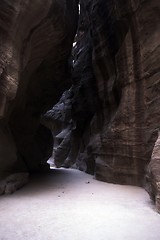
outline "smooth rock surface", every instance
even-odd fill
[[[78,13],[78,5],[76,0],[26,0],[21,1],[19,0],[12,1],[2,0],[0,2],[0,180],[14,173],[41,171],[49,169],[47,162],[48,158],[52,155],[53,139],[51,132],[46,128],[40,124],[40,116],[55,104],[65,89],[71,85],[71,69],[72,65],[70,60],[73,40],[77,29]]]
[[[160,240],[160,216],[155,212],[148,195],[141,187],[115,185],[97,181],[91,176],[85,173],[75,170],[56,169],[48,175],[41,175],[34,176],[29,184],[12,195],[5,195],[0,198],[0,213],[1,217],[0,224],[0,240],[10,240],[14,239],[19,240],[45,240],[60,240],[64,239],[69,240],[79,240],[83,239],[88,240],[107,240],[105,239],[114,240]]]

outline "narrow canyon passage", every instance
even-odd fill
[[[160,219],[158,214],[154,211],[154,207],[150,201],[149,197],[145,190],[139,187],[109,184],[95,180],[92,176],[74,169],[62,169],[55,169],[48,174],[38,175],[34,175],[29,183],[21,189],[12,195],[5,195],[1,197],[0,204],[0,216],[3,216],[0,221],[0,240],[57,240],[89,240],[93,239],[104,240],[160,240]]]

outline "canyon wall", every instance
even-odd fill
[[[42,0],[38,1],[34,0],[17,0],[13,1],[1,0],[0,3],[0,95],[0,176],[1,180],[0,189],[1,193],[14,191],[23,184],[19,182],[26,182],[27,178],[27,172],[41,171],[50,168],[46,161],[52,154],[53,141],[52,134],[49,130],[40,124],[40,116],[53,106],[59,99],[64,90],[71,85],[71,53],[73,40],[76,32],[78,19],[78,5],[76,0]]]
[[[160,17],[159,13],[160,9],[160,5],[159,1],[150,1],[130,0],[126,1],[100,0],[80,0],[80,15],[78,31],[75,40],[75,44],[73,52],[74,61],[73,72],[73,84],[70,90],[72,93],[70,97],[72,112],[70,119],[75,124],[66,145],[60,144],[61,152],[68,147],[68,154],[62,159],[60,151],[58,159],[65,160],[56,164],[61,166],[68,162],[68,157],[72,165],[76,161],[77,167],[82,170],[95,175],[97,179],[113,183],[138,185],[143,186],[146,184],[149,194],[155,197],[158,193],[157,187],[153,189],[153,185],[157,184],[159,177],[152,175],[159,174],[159,164],[156,165],[148,163],[155,161],[153,156],[151,161],[151,157],[154,146],[158,136],[160,120],[160,74],[159,70],[160,54]]]
[[[93,108],[95,112],[88,127],[84,129],[81,146],[77,160],[79,167],[85,168],[88,172],[93,171],[97,179],[114,183],[139,185],[144,187],[145,181],[144,182],[147,167],[151,159],[152,152],[158,135],[160,120],[160,73],[159,69],[160,55],[160,17],[159,13],[160,9],[160,5],[159,1],[111,1],[113,0],[85,1],[81,0],[80,33],[80,40],[85,44],[79,43],[84,48],[77,46],[79,50],[78,56],[81,67],[86,73],[91,72],[89,68],[85,70],[84,63],[86,58],[83,54],[88,48],[84,42],[88,42],[92,51],[90,59],[90,63],[94,76],[92,83],[95,93],[90,99],[90,103],[87,107],[87,103],[82,101],[85,110],[81,115],[84,121],[85,117]],[[83,85],[84,78],[81,71],[77,75],[81,76],[79,80],[87,93],[87,86]],[[159,174],[159,165],[157,164],[157,169],[156,174]],[[147,168],[152,172],[152,164]],[[73,117],[75,112],[73,108]]]
[[[144,181],[145,169],[150,161],[153,148],[158,135],[160,116],[159,104],[160,102],[160,75],[159,70],[160,46],[159,42],[160,36],[160,14],[159,16],[160,5],[159,1],[108,1],[102,0],[96,1],[85,1],[81,0],[82,9],[80,32],[83,36],[84,45],[81,49],[82,52],[87,49],[85,41],[89,42],[92,49],[92,55],[90,59],[94,76],[93,83],[96,93],[90,103],[87,110],[83,113],[83,117],[89,113],[91,108],[96,108],[88,128],[84,130],[83,145],[83,151],[78,155],[84,154],[95,163],[95,172],[96,178],[104,181],[125,184],[143,185]],[[81,68],[85,71],[84,63],[86,58],[80,51],[78,58],[81,58]],[[87,89],[83,83],[83,77],[79,80],[87,92]],[[83,75],[81,70],[79,76]],[[86,102],[83,107],[86,108]]]
[[[159,167],[159,139],[158,135],[160,119],[160,74],[159,70],[160,54],[160,4],[158,0],[151,1],[147,0],[130,0],[126,1],[116,0],[72,0],[23,1],[17,0],[13,3],[6,0],[1,0],[0,5],[0,50],[1,54],[0,62],[0,176],[3,180],[0,189],[1,193],[10,191],[6,184],[13,185],[14,179],[18,179],[16,184],[17,188],[22,179],[27,180],[27,172],[41,171],[49,168],[46,162],[52,154],[52,149],[54,144],[54,162],[57,167],[69,167],[75,164],[79,169],[95,175],[98,180],[115,183],[144,186],[144,185],[159,209],[159,178],[160,174]],[[78,31],[75,37],[78,19],[78,1],[80,5],[80,11]],[[19,173],[16,178],[14,174],[9,177],[13,173]],[[14,186],[11,186],[11,191],[14,191]],[[72,50],[73,40],[75,45]]]

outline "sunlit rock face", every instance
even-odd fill
[[[160,55],[160,14],[159,16],[160,5],[160,1],[129,1],[95,0],[91,1],[87,0],[81,0],[81,9],[80,22],[74,54],[75,60],[73,76],[74,90],[72,117],[76,123],[76,130],[81,142],[76,162],[79,168],[88,172],[94,173],[97,179],[114,183],[140,185],[144,185],[144,181],[145,171],[150,160],[153,148],[157,137],[160,120],[160,75],[159,71]]]
[[[35,171],[45,169],[47,159],[51,156],[53,140],[51,132],[39,123],[40,116],[44,113],[56,103],[64,90],[71,85],[70,73],[71,65],[70,55],[71,55],[72,44],[77,27],[78,15],[78,5],[76,0],[22,0],[9,1],[7,0],[1,0],[0,3],[0,94],[0,177],[3,178],[13,173],[18,172]],[[2,187],[1,192],[6,191]]]

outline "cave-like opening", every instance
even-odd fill
[[[159,60],[158,55],[159,43],[158,39],[159,35],[159,26],[158,3],[147,3],[143,1],[129,1],[81,0],[39,1],[18,1],[11,2],[4,0],[0,2],[0,54],[0,190],[0,194],[11,193],[22,187],[27,181],[29,175],[46,171],[50,174],[48,159],[53,155],[55,167],[70,168],[76,164],[76,168],[87,173],[91,173],[96,179],[115,184],[132,185],[145,187],[154,201],[157,211],[160,207],[159,193],[159,111],[157,107],[159,103]],[[146,16],[147,22],[141,16]],[[153,14],[156,20],[152,21]]]
[[[1,0],[0,5],[0,192],[1,196],[0,211],[2,218],[0,222],[0,238],[8,240],[36,239],[87,239],[134,239],[159,240],[159,217],[154,210],[145,188],[154,202],[156,210],[160,212],[160,190],[159,186],[160,166],[159,107],[160,102],[159,91],[160,87],[159,68],[160,57],[159,38],[159,1],[68,0],[13,1]]]

